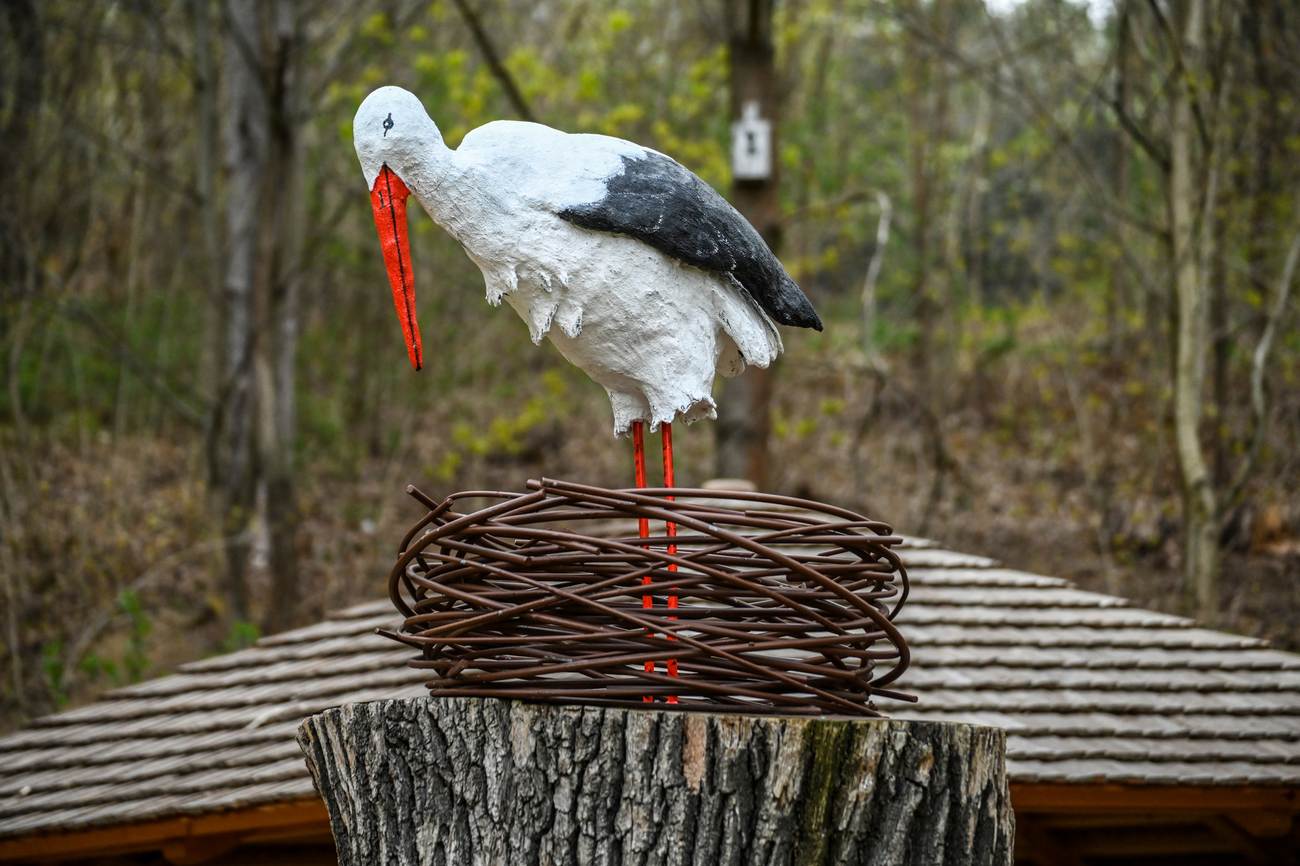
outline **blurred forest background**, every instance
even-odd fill
[[[411,372],[395,320],[349,123],[369,89],[390,82],[417,92],[453,147],[474,126],[504,116],[629,138],[671,154],[724,192],[730,189],[728,135],[741,56],[767,64],[780,175],[764,230],[828,322],[825,333],[786,332],[787,357],[746,405],[770,457],[748,466],[768,488],[842,502],[912,533],[1300,648],[1300,347],[1293,282],[1300,250],[1300,9],[1290,0],[811,0],[569,0],[103,1],[0,2],[0,597],[3,679],[0,728],[380,593],[397,540],[419,510],[402,492],[409,481],[434,494],[469,487],[515,487],[540,473],[607,484],[628,483],[629,444],[611,439],[607,397],[547,345],[533,347],[516,315],[486,306],[479,272],[417,207],[411,214],[427,369]],[[679,483],[697,484],[717,474],[713,424],[678,431]]]

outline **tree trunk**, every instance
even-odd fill
[[[22,187],[20,179],[34,168],[27,160],[32,150],[29,144],[37,125],[37,106],[41,106],[46,74],[43,33],[39,7],[30,0],[15,0],[0,5],[0,44],[6,56],[6,77],[0,80],[0,99],[10,108],[0,115],[0,141],[4,142],[5,158],[0,160],[0,302],[15,300],[30,288],[29,278],[35,265],[30,247],[23,238],[23,204],[18,192]],[[0,338],[5,336],[9,326],[5,317],[0,317]]]
[[[874,719],[808,719],[546,705],[483,699],[418,698],[346,705],[312,716],[299,728],[299,743],[329,811],[340,864],[628,864],[1011,864],[1013,821],[1004,762],[1004,732],[994,728]]]
[[[1115,357],[1122,351],[1123,331],[1121,325],[1128,308],[1129,300],[1124,272],[1125,262],[1122,256],[1116,256],[1110,267],[1108,278],[1107,329],[1107,347],[1110,354]],[[1116,79],[1114,100],[1119,112],[1128,114],[1131,71],[1130,55],[1132,51],[1131,24],[1131,4],[1122,1],[1116,9],[1117,27],[1115,55]],[[1125,138],[1117,131],[1115,135],[1111,156],[1113,192],[1116,205],[1121,209],[1127,207],[1129,196],[1129,167],[1128,163],[1129,145]],[[1109,401],[1112,413],[1118,412],[1119,401]],[[1117,420],[1113,413],[1109,422],[1114,424]]]
[[[1218,538],[1218,511],[1213,481],[1200,439],[1206,362],[1209,345],[1208,297],[1197,245],[1210,242],[1196,222],[1195,137],[1192,84],[1189,71],[1173,89],[1170,117],[1170,173],[1168,186],[1174,305],[1176,312],[1174,383],[1174,430],[1184,509],[1184,585],[1202,621],[1212,621],[1217,610],[1219,553]],[[1188,64],[1199,61],[1203,9],[1202,0],[1189,0],[1184,13],[1182,55]]]
[[[265,254],[265,311],[267,319],[260,331],[264,336],[261,366],[266,372],[259,376],[259,400],[264,406],[260,438],[260,464],[266,486],[266,508],[270,552],[271,602],[266,608],[265,632],[283,631],[297,624],[299,511],[295,481],[296,396],[296,356],[298,337],[298,314],[303,228],[301,97],[302,30],[296,1],[280,0],[275,6],[267,76],[269,147],[265,194],[268,247]]]
[[[224,335],[221,387],[214,403],[209,459],[209,483],[217,499],[225,542],[226,590],[232,619],[248,620],[250,609],[247,575],[249,546],[248,533],[255,503],[254,402],[255,296],[262,187],[266,156],[267,132],[258,54],[261,24],[257,2],[231,0],[228,6],[225,76],[228,103],[222,116],[227,184],[225,203],[227,242],[222,312]]]
[[[195,123],[195,159],[194,176],[200,216],[210,317],[209,321],[215,323],[222,320],[224,276],[221,224],[221,207],[216,193],[218,169],[220,100],[218,90],[218,79],[213,54],[213,26],[210,0],[189,0],[189,10],[193,32]],[[222,330],[214,324],[206,328],[201,382],[221,382],[222,373],[221,360],[224,355]]]
[[[773,37],[774,0],[727,0],[725,11],[729,33],[729,68],[732,120],[740,119],[746,103],[758,102],[761,116],[771,123],[771,150],[771,175],[765,180],[737,180],[732,183],[731,202],[759,232],[774,253],[780,250],[778,98]],[[747,478],[762,490],[767,483],[773,365],[769,369],[750,368],[736,378],[722,380],[718,400],[718,418],[715,427],[715,477]]]
[[[911,291],[917,335],[910,348],[910,362],[916,379],[912,398],[918,414],[917,420],[932,469],[931,483],[914,530],[925,535],[936,511],[945,496],[948,477],[955,465],[946,443],[943,425],[946,410],[945,381],[954,365],[941,318],[944,312],[937,280],[932,267],[934,240],[934,203],[943,189],[939,149],[948,137],[948,105],[946,85],[935,83],[943,78],[943,69],[920,33],[912,32],[905,37],[903,58],[906,71],[903,87],[907,102],[910,186],[913,219],[911,235],[915,273]],[[924,32],[947,33],[950,18],[948,1],[940,0],[928,6],[914,0],[905,7]]]

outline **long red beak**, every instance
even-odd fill
[[[371,199],[374,217],[396,309],[412,366],[418,371],[423,367],[422,347],[416,314],[416,303],[407,224],[406,202],[410,193],[403,181],[385,164],[378,175],[371,191]]]

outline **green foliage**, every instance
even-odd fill
[[[66,704],[68,696],[65,687],[64,679],[65,669],[63,658],[63,642],[59,640],[53,640],[41,645],[41,668],[44,678],[46,689],[52,701],[56,707],[61,707]]]
[[[148,640],[153,630],[153,623],[138,594],[130,589],[123,589],[116,598],[119,613],[126,621],[126,646],[119,658],[111,658],[94,651],[86,652],[76,663],[76,669],[84,681],[92,685],[103,682],[116,686],[140,681],[148,674],[150,665]],[[63,707],[69,700],[66,646],[62,639],[45,642],[41,648],[41,668],[48,697],[55,707]]]
[[[114,660],[104,658],[93,652],[89,652],[83,657],[78,666],[79,670],[92,684],[104,680],[114,684],[121,682],[121,677],[118,665]]]
[[[127,647],[122,659],[122,669],[127,682],[137,682],[143,679],[149,668],[149,658],[147,648],[147,641],[153,629],[151,619],[142,606],[138,594],[130,589],[125,589],[118,594],[118,605],[128,622]]]
[[[220,645],[220,652],[224,653],[233,652],[252,646],[261,636],[260,628],[254,623],[236,619],[231,625],[228,633]]]

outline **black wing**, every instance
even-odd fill
[[[644,157],[623,157],[623,172],[607,181],[606,195],[596,202],[560,210],[558,216],[583,228],[622,234],[638,239],[669,256],[704,270],[733,277],[778,324],[822,330],[822,323],[813,306],[751,224],[715,190],[679,163],[662,154],[647,151]]]

